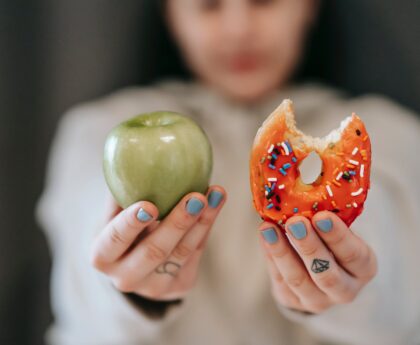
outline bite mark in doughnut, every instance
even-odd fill
[[[283,228],[287,219],[295,215],[301,215],[310,219],[317,211],[326,210],[334,212],[349,226],[362,213],[370,184],[371,145],[369,136],[361,119],[354,113],[342,121],[340,127],[322,138],[312,137],[301,132],[296,126],[292,101],[287,99],[282,102],[274,112],[267,117],[256,133],[250,156],[250,182],[253,199],[253,205],[263,220],[276,223]],[[320,174],[312,184],[305,184],[300,177],[299,164],[313,151],[317,152],[322,161],[322,169]]]

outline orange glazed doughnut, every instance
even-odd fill
[[[322,138],[307,136],[296,127],[292,100],[284,100],[280,105],[263,123],[256,133],[250,156],[250,182],[253,199],[253,205],[263,220],[276,223],[283,228],[286,220],[295,215],[301,215],[310,218],[318,211],[327,210],[334,212],[349,226],[361,214],[370,186],[371,146],[369,136],[361,119],[354,113],[341,122],[340,127]],[[317,179],[311,184],[305,184],[300,177],[299,164],[314,150],[322,159],[322,170]]]

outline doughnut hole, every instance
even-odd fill
[[[300,163],[298,169],[300,173],[300,179],[303,184],[312,185],[319,181],[321,177],[322,168],[323,166],[321,158],[316,151],[311,151],[307,157]]]

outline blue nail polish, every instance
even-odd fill
[[[290,224],[288,227],[292,234],[296,239],[301,239],[305,237],[307,233],[306,230],[305,224],[302,222],[295,222],[297,223]]]
[[[140,221],[145,222],[149,221],[152,217],[151,215],[146,212],[143,208],[140,208],[137,214],[137,217]]]
[[[190,199],[189,199],[186,206],[187,212],[192,215],[195,215],[199,213],[204,206],[204,204],[198,199],[194,197]]]
[[[332,228],[332,222],[331,220],[327,218],[328,219],[323,219],[316,222],[317,227],[322,231],[325,232],[329,232]]]
[[[208,199],[208,203],[210,207],[215,208],[218,206],[223,198],[223,194],[218,191],[214,190],[209,194]]]
[[[269,228],[261,231],[264,238],[266,242],[272,244],[276,242],[277,242],[278,238],[277,234],[274,228]]]

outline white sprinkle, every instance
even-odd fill
[[[359,162],[354,160],[349,160],[350,163],[354,165],[359,165]]]
[[[326,188],[328,193],[331,198],[333,195],[331,188],[329,185],[326,185]]]
[[[359,207],[358,206],[356,202],[353,202],[353,207],[355,208]]]
[[[351,194],[352,196],[356,196],[360,195],[363,191],[363,188],[361,188],[355,192],[352,192]]]
[[[281,145],[284,150],[287,156],[288,154],[289,156],[289,152],[290,153],[288,148],[286,144],[283,142],[282,141]]]
[[[268,193],[266,189],[265,191],[265,195],[268,195]]]
[[[274,144],[271,144],[271,145],[267,152],[270,153],[271,153],[274,148]]]
[[[358,152],[358,148],[356,147],[355,147],[352,152],[352,155],[354,155]]]
[[[342,177],[343,173],[341,170],[338,175],[337,174],[336,179],[337,181]]]
[[[275,177],[269,177],[267,180],[271,182],[273,182],[277,181],[277,178]]]
[[[283,189],[286,187],[284,186],[286,185],[282,184],[278,186],[278,189]]]
[[[364,177],[364,164],[361,164],[360,171],[360,177]]]

